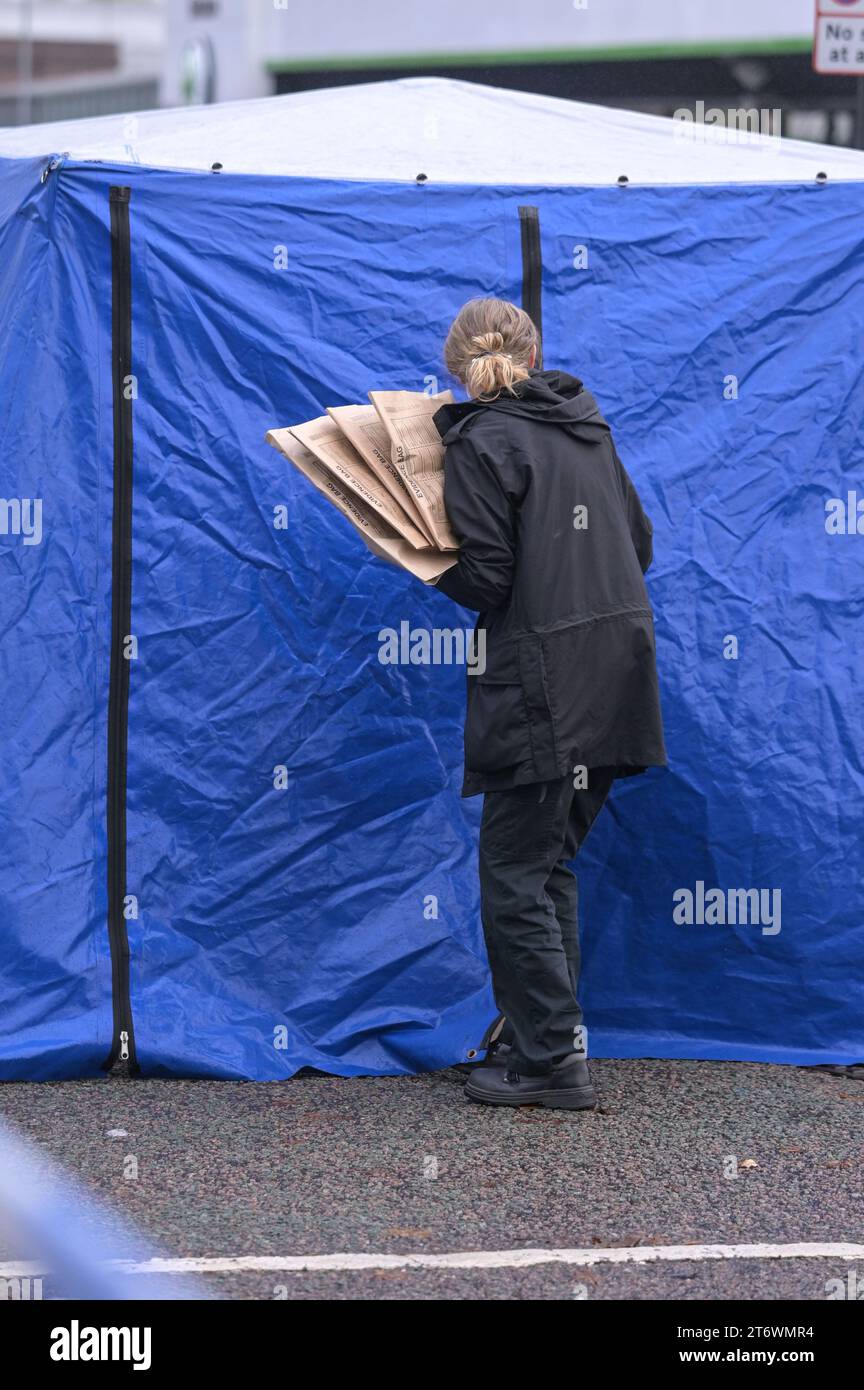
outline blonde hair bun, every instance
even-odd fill
[[[508,301],[488,298],[472,300],[465,304],[451,325],[444,347],[444,358],[449,371],[463,382],[471,397],[490,397],[506,390],[512,393],[515,382],[528,378],[531,350],[538,345],[537,331],[529,315],[518,306]]]

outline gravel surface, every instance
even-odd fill
[[[297,1255],[342,1252],[441,1252],[547,1246],[582,1247],[812,1241],[864,1242],[864,1084],[811,1069],[736,1063],[601,1060],[592,1064],[603,1097],[600,1111],[575,1114],[534,1109],[498,1110],[466,1103],[461,1093],[464,1077],[453,1070],[410,1078],[341,1079],[314,1075],[274,1084],[128,1079],[0,1086],[0,1112],[104,1199],[133,1220],[166,1254],[181,1256]],[[759,1259],[716,1262],[450,1271],[428,1270],[209,1275],[203,1280],[208,1296],[238,1299],[582,1299],[595,1300],[826,1299],[825,1280],[848,1277],[848,1261]],[[864,1291],[864,1260],[856,1272]]]

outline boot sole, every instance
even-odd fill
[[[475,1103],[510,1107],[515,1108],[528,1105],[538,1105],[553,1109],[576,1110],[596,1109],[599,1098],[593,1088],[579,1088],[539,1091],[530,1097],[513,1098],[494,1096],[473,1091],[470,1082],[465,1087],[465,1096]]]

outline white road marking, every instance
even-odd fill
[[[692,1245],[597,1248],[539,1248],[439,1253],[341,1253],[313,1255],[154,1258],[144,1262],[112,1261],[110,1266],[131,1274],[213,1274],[338,1272],[404,1269],[480,1269],[521,1268],[546,1264],[589,1266],[604,1264],[647,1264],[657,1262],[751,1259],[807,1259],[864,1260],[864,1244],[803,1242],[786,1244]],[[0,1265],[0,1278],[32,1277],[50,1272],[33,1262]]]

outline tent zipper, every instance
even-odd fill
[[[520,221],[522,268],[522,307],[532,320],[537,330],[538,346],[536,366],[542,369],[542,261],[540,237],[539,208],[530,204],[518,207]]]
[[[108,709],[107,828],[108,929],[112,971],[113,1035],[111,1050],[104,1066],[107,1071],[118,1060],[128,1062],[131,1070],[138,1071],[130,996],[130,953],[125,914],[126,898],[126,808],[128,713],[130,664],[125,647],[131,626],[133,450],[132,445],[132,397],[130,383],[132,367],[131,292],[130,187],[112,185],[109,192],[112,284],[111,335],[113,406],[113,487],[111,641]]]

